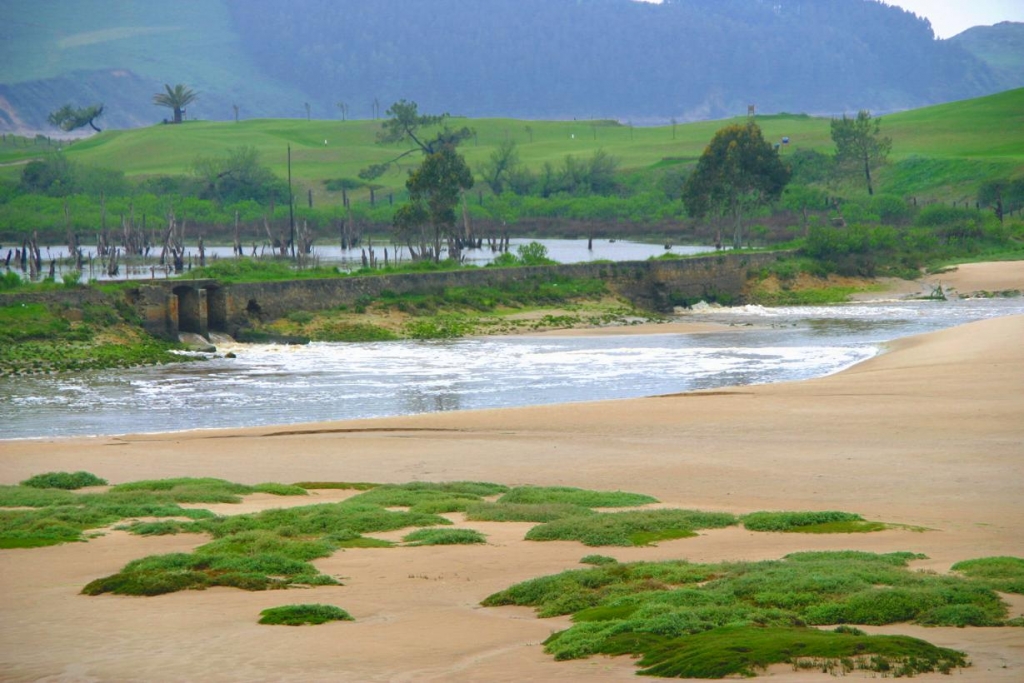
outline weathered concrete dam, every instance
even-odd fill
[[[298,311],[318,311],[380,297],[382,293],[441,292],[447,288],[483,286],[499,287],[512,283],[546,280],[556,277],[602,279],[613,292],[644,308],[663,312],[701,300],[739,301],[749,273],[776,261],[785,254],[777,252],[752,254],[720,254],[677,260],[595,263],[509,268],[484,268],[432,273],[419,273],[236,284],[225,284],[212,280],[173,280],[148,282],[129,292],[129,299],[143,317],[145,329],[156,336],[177,341],[179,332],[191,332],[206,336],[213,330],[233,335],[257,322],[268,322]]]

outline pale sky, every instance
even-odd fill
[[[983,25],[990,25],[1004,21],[1024,22],[1024,0],[889,0],[887,4],[899,6],[929,20],[937,37],[948,38],[974,26]]]
[[[974,26],[995,24],[1004,21],[1024,22],[1024,0],[885,0],[885,4],[899,6],[929,20],[935,33],[938,38],[948,38]],[[658,3],[662,0],[641,0]]]

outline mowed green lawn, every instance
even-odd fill
[[[148,128],[105,132],[68,147],[68,157],[80,163],[123,170],[130,177],[188,173],[196,157],[224,155],[231,148],[248,145],[258,148],[264,162],[282,178],[287,176],[287,147],[292,146],[292,176],[298,193],[310,188],[319,194],[327,178],[357,178],[361,168],[393,158],[408,147],[376,144],[380,121],[367,120],[349,121],[278,119],[234,122],[188,122],[179,126],[159,125]],[[586,159],[600,149],[619,159],[622,169],[638,169],[669,163],[694,162],[717,130],[728,124],[746,122],[745,118],[653,127],[639,127],[607,121],[530,121],[511,119],[452,119],[448,122],[454,127],[470,126],[476,133],[460,148],[477,174],[489,156],[505,140],[516,141],[521,161],[536,172],[547,162],[557,167],[569,154]],[[934,173],[936,182],[950,182],[946,175],[1024,171],[1024,88],[992,96],[882,116],[882,132],[893,138],[892,162],[927,160],[937,170],[927,171],[907,186],[914,191]],[[782,150],[784,155],[803,149],[832,152],[829,118],[782,114],[755,118],[769,141],[791,140]],[[381,192],[397,191],[419,159],[412,154],[377,181]]]

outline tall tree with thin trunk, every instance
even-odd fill
[[[891,138],[881,135],[880,128],[881,119],[872,117],[869,111],[860,110],[855,118],[850,118],[845,115],[840,119],[833,119],[831,123],[831,137],[836,146],[835,160],[840,168],[854,169],[858,172],[863,171],[869,195],[873,195],[872,169],[885,164],[892,146]]]
[[[153,98],[153,103],[160,106],[169,108],[173,110],[173,123],[178,124],[182,123],[184,111],[186,107],[197,99],[198,94],[183,84],[178,84],[173,87],[165,83],[165,88],[166,92],[156,94]]]

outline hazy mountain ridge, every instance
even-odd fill
[[[837,113],[865,108],[881,113],[977,96],[1021,85],[1018,71],[1005,67],[1007,48],[990,49],[986,33],[935,41],[928,22],[900,9],[870,1],[667,0],[661,6],[622,0],[379,0],[371,4],[363,0],[214,0],[171,3],[133,3],[128,0],[72,0],[59,15],[46,2],[12,8],[16,15],[0,35],[0,130],[46,129],[46,114],[67,101],[82,105],[100,101],[108,105],[100,126],[129,127],[159,122],[168,112],[152,105],[150,97],[166,83],[184,82],[202,93],[188,116],[225,121],[238,104],[242,117],[306,117],[340,118],[342,101],[350,118],[371,118],[400,98],[418,101],[422,110],[474,116],[563,119],[607,118],[639,123],[716,118],[745,113],[749,103],[760,112]]]
[[[1010,89],[1024,86],[1024,22],[1001,22],[992,26],[980,26],[971,28],[949,39],[987,64],[996,76],[1001,80],[1003,87]]]

